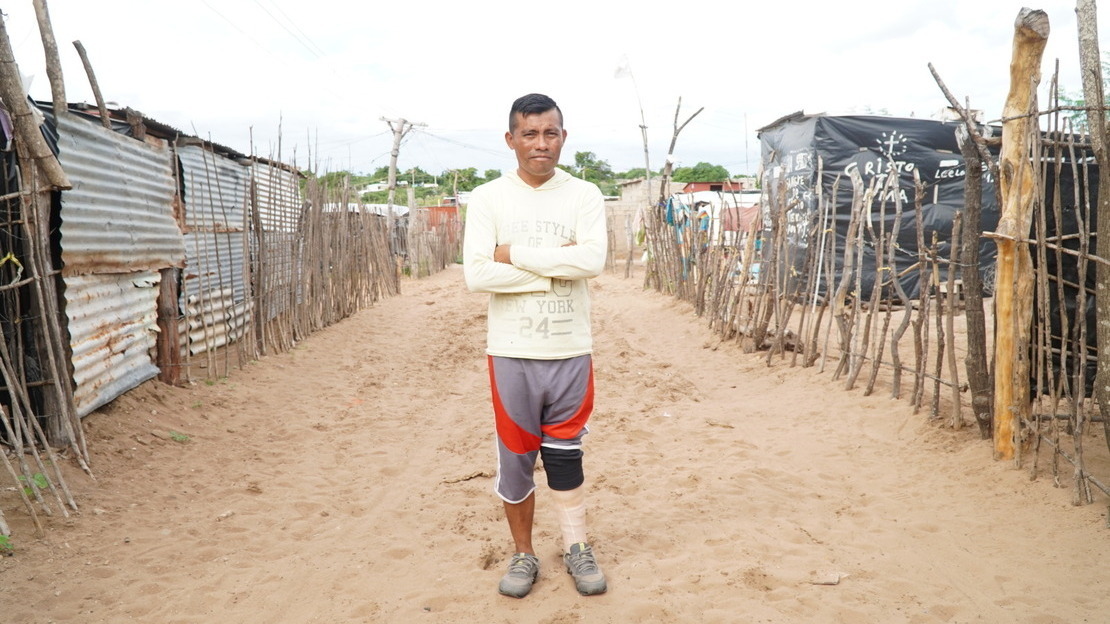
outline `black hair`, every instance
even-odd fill
[[[520,97],[514,101],[510,110],[509,121],[509,129],[511,133],[515,129],[517,113],[523,117],[534,114],[541,114],[551,110],[556,110],[559,114],[561,125],[563,115],[561,110],[553,99],[545,95],[536,93],[532,93]]]

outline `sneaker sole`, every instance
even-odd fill
[[[588,584],[585,588],[575,578],[575,587],[579,594],[583,596],[597,595],[602,594],[607,592],[607,581],[603,579],[599,581],[595,581],[592,586]],[[573,578],[573,574],[570,568],[567,568],[567,574]]]
[[[510,597],[516,598],[518,599],[526,597],[531,591],[531,587],[522,593],[515,593],[509,590],[499,587],[499,594]]]
[[[533,577],[531,583],[525,587],[522,587],[518,590],[511,588],[507,588],[503,585],[499,584],[498,590],[501,595],[517,598],[523,598],[529,594],[538,578],[538,573]]]

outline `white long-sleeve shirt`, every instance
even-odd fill
[[[488,313],[487,354],[528,359],[561,359],[591,353],[590,303],[587,279],[602,273],[607,252],[607,235],[603,199],[598,187],[556,168],[554,176],[538,188],[530,187],[514,171],[474,189],[467,207],[463,254],[465,279],[470,291],[491,293]],[[493,258],[495,246],[509,243],[511,264],[497,263]]]

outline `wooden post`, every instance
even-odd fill
[[[963,281],[966,299],[965,316],[967,336],[967,352],[964,362],[971,394],[971,406],[982,439],[990,439],[992,430],[992,390],[986,345],[986,328],[982,297],[982,287],[979,270],[979,241],[982,230],[982,162],[981,157],[967,128],[971,127],[969,123],[956,133],[966,165],[965,194],[965,214],[961,236],[962,248],[960,252]]]
[[[1076,9],[1079,38],[1081,73],[1085,100],[1090,104],[1087,117],[1093,151],[1098,165],[1098,178],[1100,190],[1110,188],[1110,163],[1107,159],[1107,130],[1105,109],[1101,105],[1104,101],[1102,66],[1097,33],[1097,16],[1095,0],[1078,0]],[[1106,433],[1110,436],[1110,269],[1101,262],[1096,265],[1096,284],[1097,352],[1098,364],[1093,390],[1093,395],[1098,405]],[[1110,193],[1100,192],[1096,209],[1097,219],[1094,230],[1104,234],[1110,230]],[[1110,236],[1096,237],[1096,256],[1110,259]]]
[[[954,318],[957,308],[962,305],[960,300],[963,296],[962,288],[957,285],[957,275],[960,271],[959,267],[962,261],[961,248],[961,227],[962,213],[957,210],[953,222],[950,260],[947,272],[947,300],[945,308],[945,334],[947,343],[943,349],[948,353],[948,367],[952,382],[952,427],[957,430],[963,427],[959,371],[956,358],[954,326]]]
[[[46,61],[46,71],[50,84],[53,102],[53,110],[56,116],[67,111],[67,101],[64,86],[64,80],[57,45],[45,0],[33,0],[35,10]]]
[[[704,106],[700,108],[688,118],[680,125],[678,121],[681,108],[681,96],[676,107],[674,122],[674,128],[663,171],[661,178],[660,195],[659,204],[664,204],[668,197],[668,189],[673,168],[673,154],[679,134],[685,127],[691,121],[704,110]]]
[[[145,123],[143,115],[139,112],[129,107],[124,110],[126,116],[126,120],[132,130],[132,137],[141,141],[145,141],[147,136]]]
[[[70,189],[72,186],[53,153],[40,132],[39,125],[27,102],[27,96],[23,89],[21,76],[12,51],[2,14],[0,14],[0,96],[8,107],[17,140],[25,146],[28,158],[33,160],[51,186],[58,189]]]
[[[1035,105],[1035,87],[1039,83],[1041,59],[1049,33],[1049,19],[1044,11],[1022,8],[1016,20],[1010,75],[1010,89],[1003,110],[1003,141],[1000,162],[1000,181],[1003,203],[998,232],[1004,238],[998,238],[996,306],[997,310],[995,356],[996,366],[994,413],[994,454],[996,459],[1014,459],[1015,435],[1022,418],[1029,413],[1029,344],[1033,289],[1032,261],[1026,242],[1031,226],[1033,201],[1034,173],[1032,169],[1030,136],[1037,136],[1038,128],[1035,118],[1030,115]]]
[[[73,43],[81,59],[97,104],[102,124],[105,128],[111,130],[111,119],[105,103],[94,71],[89,60],[83,44],[77,39]]]
[[[993,400],[993,389],[986,345],[985,316],[982,299],[982,285],[979,273],[979,241],[982,231],[981,222],[982,200],[982,170],[985,165],[998,181],[998,165],[993,160],[987,148],[987,143],[978,131],[968,106],[962,105],[947,88],[931,63],[929,67],[939,87],[955,110],[961,115],[964,123],[955,133],[966,165],[965,190],[965,217],[962,228],[962,276],[966,297],[965,316],[967,331],[967,354],[965,358],[965,367],[972,396],[971,405],[982,439],[992,438]],[[1001,190],[996,183],[995,196],[997,205],[1002,207]]]
[[[157,341],[157,352],[160,381],[173,386],[180,385],[181,359],[181,343],[179,333],[177,268],[170,267],[160,270],[161,277],[159,295],[157,306],[157,323],[159,330]]]
[[[390,154],[390,159],[388,183],[388,204],[390,207],[390,217],[392,218],[393,207],[395,203],[396,179],[396,172],[400,146],[402,140],[413,127],[426,127],[425,123],[416,123],[410,122],[403,118],[397,119],[389,119],[382,116],[381,120],[386,122],[389,126],[394,136],[393,144]]]

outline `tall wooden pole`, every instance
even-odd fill
[[[75,40],[73,43],[81,59],[98,107],[102,124],[107,129],[111,130],[111,120],[94,71],[83,44],[79,40]]]
[[[68,189],[72,187],[55,156],[43,138],[37,121],[27,102],[27,98],[23,88],[21,76],[12,51],[2,14],[0,14],[0,96],[8,107],[16,137],[25,147],[28,157],[34,161],[50,186],[59,189]]]
[[[979,268],[979,249],[982,218],[982,158],[967,128],[972,127],[969,121],[967,126],[961,126],[957,131],[957,137],[966,165],[965,192],[965,216],[962,227],[961,272],[967,304],[965,308],[967,339],[967,352],[964,360],[970,389],[972,410],[979,428],[981,439],[992,438],[993,404],[989,360],[987,348],[986,320],[982,299],[982,287]]]
[[[53,102],[53,109],[56,115],[66,111],[67,105],[63,77],[56,40],[53,33],[52,24],[50,20],[46,0],[34,0],[33,3],[44,49],[46,71],[50,84]]]
[[[1095,0],[1078,0],[1076,9],[1082,82],[1085,100],[1088,104],[1087,117],[1093,151],[1098,165],[1099,185],[1096,230],[1101,235],[1096,238],[1096,255],[1102,258],[1110,258],[1110,236],[1102,235],[1110,231],[1110,194],[1100,189],[1110,189],[1110,163],[1107,158],[1107,125],[1101,61],[1097,31],[1097,16]],[[1096,306],[1098,358],[1093,394],[1098,405],[1106,433],[1110,434],[1110,348],[1110,269],[1102,263],[1096,263]]]
[[[681,109],[681,96],[677,103],[674,121],[674,128],[668,151],[667,156],[662,175],[660,190],[660,204],[666,203],[668,193],[668,188],[674,164],[673,153],[680,133],[685,127],[691,121],[704,110],[704,106],[700,108],[695,112],[680,125],[678,122]]]
[[[967,353],[965,359],[965,367],[972,396],[971,405],[982,439],[993,437],[993,383],[986,344],[986,324],[982,301],[982,286],[979,270],[982,200],[982,174],[984,165],[995,179],[999,179],[998,168],[987,148],[986,142],[978,130],[969,105],[962,105],[948,89],[931,63],[929,67],[939,87],[955,110],[960,114],[965,124],[956,130],[957,140],[966,164],[965,193],[965,217],[962,227],[961,269],[966,299]],[[1001,190],[996,183],[995,188],[996,205],[1002,207]]]
[[[1010,89],[1003,110],[1003,140],[1000,161],[1000,178],[1003,206],[997,232],[996,344],[996,388],[994,402],[994,454],[996,459],[1014,459],[1016,429],[1030,410],[1029,347],[1033,289],[1033,276],[1031,256],[1027,244],[1034,202],[1034,173],[1031,162],[1032,152],[1040,141],[1030,141],[1039,134],[1035,116],[1035,89],[1040,80],[1041,59],[1049,33],[1049,19],[1044,11],[1022,8],[1016,20],[1010,75]]]
[[[389,126],[394,135],[394,139],[392,148],[389,168],[388,185],[388,203],[392,212],[392,207],[395,203],[396,175],[397,165],[401,141],[408,132],[415,126],[424,126],[427,124],[415,124],[404,119],[389,119],[382,116],[381,120],[386,122]]]

